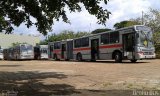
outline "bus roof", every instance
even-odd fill
[[[107,32],[111,32],[120,31],[125,29],[134,28],[137,26],[145,26],[143,25],[133,25],[135,26],[131,26],[127,27],[114,30],[102,32],[102,33],[93,34],[86,36],[85,36],[78,38],[74,38],[74,40],[77,39],[88,37],[95,36],[103,34]]]
[[[63,42],[67,41],[79,39],[87,37],[95,36],[103,34],[107,32],[112,32],[119,31],[131,28],[135,28],[137,26],[146,26],[144,25],[135,25],[127,27],[126,27],[114,30],[102,32],[103,33],[92,34],[85,36],[84,36],[77,38],[64,40],[61,41],[49,42],[49,44],[60,42],[62,42],[65,41]]]

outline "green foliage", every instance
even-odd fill
[[[39,44],[36,45],[47,45],[48,43],[48,41],[47,40],[43,40],[42,42],[41,40]]]
[[[153,35],[154,38],[153,39],[155,46],[157,55],[158,53],[160,58],[160,10],[150,8],[150,12],[146,13],[144,16],[144,24],[150,27],[151,27],[151,28],[153,31],[154,32]]]
[[[160,32],[154,32],[153,35],[154,39],[153,37],[154,44],[155,46],[160,45]]]
[[[114,26],[115,29],[118,29],[131,26],[135,25],[139,25],[141,23],[134,21],[121,21],[120,23],[116,23]]]
[[[61,17],[63,21],[67,23],[69,23],[69,21],[66,12],[68,10],[71,12],[76,12],[76,11],[80,12],[81,10],[81,6],[79,5],[83,4],[87,11],[92,15],[96,16],[96,17],[98,20],[97,24],[101,24],[105,25],[106,22],[109,17],[110,13],[107,9],[103,9],[100,5],[101,2],[104,2],[106,5],[109,0],[0,0],[0,31],[6,31],[6,33],[10,33],[13,29],[13,25],[15,26],[19,26],[20,24],[25,23],[27,27],[28,28],[29,28],[33,25],[35,25],[36,26],[38,31],[43,34],[46,35],[47,33],[48,32],[52,30],[52,25],[53,25],[55,20],[59,21],[59,20]],[[34,22],[32,21],[32,17],[36,19],[36,21]]]
[[[49,36],[47,37],[49,38],[47,38],[43,41],[40,42],[40,44],[48,44],[48,42],[62,41],[63,40],[76,38],[89,35],[91,33],[85,32],[78,32],[68,31],[66,30],[60,33],[56,34],[55,33]]]
[[[156,58],[160,59],[160,45],[156,45]]]
[[[146,13],[145,12],[144,19],[144,24],[152,28],[153,32],[160,32],[160,10],[156,9],[154,9],[150,8],[150,11]]]
[[[91,34],[95,34],[104,32],[112,30],[110,29],[106,29],[108,28],[104,29],[97,29],[91,32]]]
[[[28,44],[26,42],[22,43],[16,42],[17,43],[12,43],[12,46],[10,47],[14,47],[17,46],[21,44]]]

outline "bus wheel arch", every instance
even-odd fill
[[[122,61],[122,52],[118,50],[115,50],[112,55],[112,59],[114,59],[116,63],[121,63]]]
[[[82,55],[79,51],[76,56],[76,60],[81,61],[82,61]]]

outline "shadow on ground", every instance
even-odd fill
[[[13,65],[7,65],[9,64],[5,65],[0,65],[0,67],[18,67],[23,65],[15,65],[17,64]]]
[[[39,82],[43,79],[50,78],[62,79],[67,78],[67,76],[61,73],[52,72],[48,72],[42,73],[35,71],[37,72],[28,71],[30,72],[23,71],[19,71],[21,72],[0,72],[0,91],[16,91],[18,92],[18,96],[42,96],[59,95],[70,95],[75,93],[79,93],[80,92],[76,92],[74,87],[70,85],[64,84],[55,84],[45,85],[41,82]]]
[[[41,82],[42,79],[51,78],[59,79],[63,79],[68,78],[68,76],[62,73],[52,72],[45,72],[31,71],[27,71],[9,72],[2,72],[1,70],[0,75],[0,96],[132,96],[132,91],[116,90],[80,90],[76,90],[74,86],[67,84],[54,84],[46,85]],[[18,92],[18,94],[16,95],[1,95],[3,91],[4,92],[8,92],[6,91],[11,91]]]

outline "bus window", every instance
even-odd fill
[[[28,50],[32,50],[32,48],[33,50],[32,45],[28,45],[27,48]]]
[[[3,54],[3,50],[0,49],[0,55]]]
[[[106,34],[102,34],[101,37],[101,44],[109,44],[109,33],[104,33]]]
[[[60,42],[58,42],[54,44],[54,49],[60,49]]]
[[[86,38],[82,38],[81,41],[82,45],[81,43],[82,47],[88,47],[89,45],[89,38],[88,37]]]
[[[21,45],[21,51],[27,51],[27,47],[25,45]]]
[[[110,44],[115,43],[119,43],[119,32],[117,31],[115,32],[111,32],[110,35]]]
[[[76,39],[74,42],[74,47],[76,48],[81,47],[81,39]]]
[[[41,49],[41,53],[46,54],[47,54],[47,49]]]

